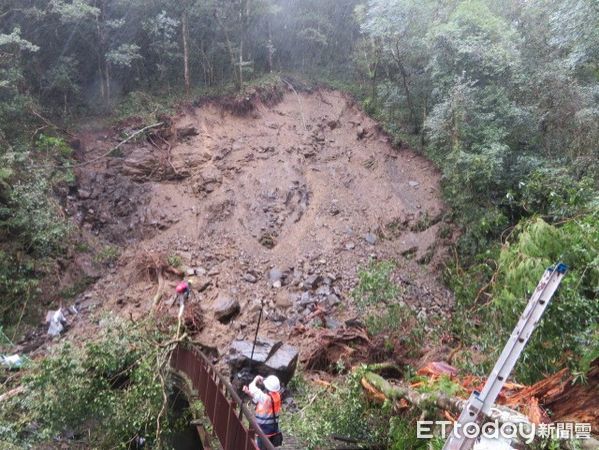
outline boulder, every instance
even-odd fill
[[[283,344],[270,356],[264,365],[265,372],[269,374],[273,373],[278,376],[281,381],[286,384],[290,381],[293,376],[296,369],[299,353],[296,348],[288,344]]]
[[[240,305],[237,300],[225,295],[220,295],[217,299],[213,306],[214,313],[214,317],[219,321],[223,323],[227,323],[236,315],[240,312]]]
[[[253,341],[247,340],[236,340],[232,343],[229,351],[228,360],[232,373],[238,373],[245,369],[251,368],[252,371],[265,376],[273,374],[277,375],[283,384],[287,384],[293,376],[296,369],[299,354],[297,349],[290,345],[264,338],[258,338],[254,350],[253,357],[251,360]]]
[[[255,348],[253,345],[253,341],[245,340],[236,340],[232,342],[227,359],[230,366],[231,366],[232,372],[237,372],[250,365],[250,357],[253,365],[257,367],[264,364],[273,353],[281,346],[281,342],[259,337],[256,342]],[[252,348],[254,347],[253,358],[252,357]]]

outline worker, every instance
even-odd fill
[[[278,420],[281,407],[280,382],[276,376],[272,375],[264,378],[258,374],[249,385],[243,387],[243,392],[251,396],[252,400],[256,405],[255,416],[256,414],[256,421],[265,435],[275,447],[281,446],[283,438],[279,428]],[[267,450],[259,436],[256,443],[260,450]],[[257,384],[262,384],[266,390],[266,394]]]
[[[183,281],[179,283],[176,287],[176,291],[177,299],[179,306],[182,307],[185,303],[189,297],[191,290],[191,281],[187,280],[189,281]]]

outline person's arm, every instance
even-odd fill
[[[264,380],[261,376],[256,376],[253,381],[249,384],[248,388],[248,392],[252,399],[254,403],[261,403],[267,401],[269,397],[262,390],[256,386],[256,382]]]

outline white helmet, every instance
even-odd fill
[[[266,389],[271,392],[279,392],[280,390],[280,382],[278,378],[274,375],[270,375],[264,379],[263,383]]]

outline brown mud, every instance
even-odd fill
[[[98,281],[75,299],[83,312],[69,332],[75,335],[90,335],[94,326],[91,311],[112,312],[136,320],[158,310],[160,317],[175,320],[177,306],[171,305],[175,284],[187,275],[193,276],[195,292],[185,320],[196,340],[224,355],[233,338],[252,339],[261,303],[265,306],[261,336],[288,341],[306,354],[317,344],[303,331],[323,327],[335,329],[350,319],[361,319],[349,295],[357,280],[357,270],[371,259],[394,259],[398,264],[393,276],[403,289],[405,301],[422,316],[446,314],[451,307],[452,295],[438,280],[438,270],[446,257],[453,229],[443,220],[444,210],[439,186],[440,174],[429,161],[408,148],[395,148],[389,137],[344,94],[326,90],[300,94],[285,89],[275,95],[249,97],[241,102],[210,100],[185,109],[172,118],[163,118],[164,126],[122,146],[105,158],[96,159],[144,124],[134,118],[115,127],[81,131],[79,137],[81,166],[77,170],[78,186],[67,199],[66,210],[83,232],[118,250],[118,257],[101,267],[80,268]],[[240,312],[231,319],[219,321],[214,318],[214,308],[228,301],[239,304]]]

